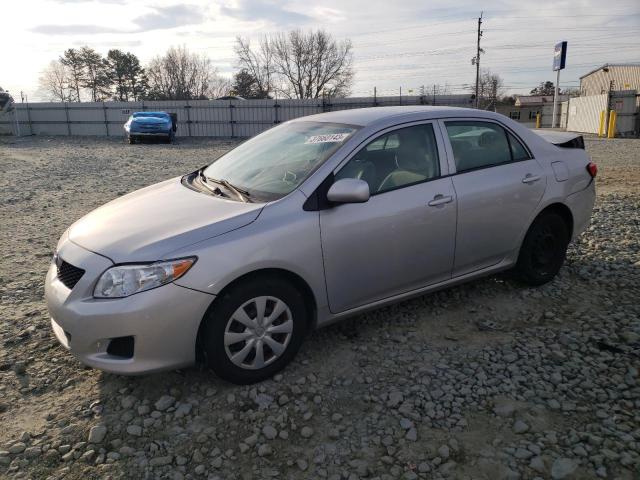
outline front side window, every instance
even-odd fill
[[[440,176],[440,169],[437,145],[432,124],[423,124],[396,130],[378,137],[360,150],[335,176],[336,180],[344,178],[351,178],[362,179],[368,183],[372,195],[425,181]]]
[[[505,130],[497,124],[487,122],[469,121],[453,121],[445,123],[447,131],[451,144],[458,173],[479,168],[507,163],[513,160],[512,150]]]
[[[271,201],[282,197],[294,190],[320,165],[332,155],[359,127],[349,125],[321,122],[309,122],[301,121],[277,126],[249,140],[222,156],[203,171],[206,178],[229,181],[233,186],[248,192],[252,200],[263,201]]]

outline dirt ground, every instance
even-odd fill
[[[52,336],[43,296],[43,279],[59,236],[76,219],[114,197],[205,165],[235,144],[231,141],[184,139],[173,145],[126,145],[120,139],[79,137],[0,138],[0,478],[199,478],[222,479],[278,478],[481,479],[640,479],[640,140],[587,138],[587,150],[599,167],[597,202],[591,226],[570,249],[566,265],[556,280],[538,289],[525,288],[501,274],[359,316],[311,334],[293,363],[280,375],[259,385],[240,387],[221,382],[208,371],[193,369],[136,377],[120,377],[81,366]]]

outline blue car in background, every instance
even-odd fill
[[[131,115],[124,126],[128,142],[132,144],[139,140],[146,138],[154,138],[163,140],[167,143],[171,143],[175,136],[177,124],[175,115],[164,112],[146,112],[136,112]]]

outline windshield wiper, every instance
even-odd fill
[[[204,175],[203,170],[199,170],[198,175],[202,183],[208,190],[217,195],[228,197],[228,195],[223,192],[219,187],[212,187],[212,186],[208,184],[208,180],[206,176]]]
[[[217,179],[205,176],[203,170],[199,173],[205,182],[211,182],[216,183],[222,185],[234,193],[244,202],[251,202],[250,193],[245,190],[239,188],[235,186],[225,179]]]

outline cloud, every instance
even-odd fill
[[[47,24],[37,26],[31,29],[34,32],[49,35],[86,35],[110,33],[139,33],[154,30],[161,30],[202,23],[206,18],[202,8],[195,5],[184,5],[180,4],[166,7],[154,7],[153,12],[139,16],[132,21],[137,28],[127,29],[120,29],[106,26],[74,24],[68,25],[57,25]],[[65,1],[80,1],[78,0],[62,0]]]
[[[127,33],[126,31],[109,27],[106,27],[94,25],[81,25],[77,24],[67,25],[54,25],[46,24],[37,26],[31,29],[34,32],[49,35],[80,35],[108,33]]]
[[[52,0],[58,3],[76,3],[74,4],[81,3],[88,3],[93,2],[109,4],[124,4],[128,1],[126,0]]]
[[[181,4],[165,7],[155,7],[155,12],[140,16],[132,21],[139,27],[139,31],[144,31],[174,28],[189,25],[202,23],[206,18],[202,7],[195,5]]]
[[[94,41],[78,40],[73,42],[73,45],[79,47],[84,46],[88,46],[96,48],[102,47],[109,48],[125,48],[138,47],[142,45],[142,41],[138,40],[126,41]]]
[[[236,7],[221,6],[221,13],[232,18],[249,21],[267,20],[279,26],[306,23],[314,19],[310,16],[295,12],[282,7],[279,2],[270,0],[239,0]]]

